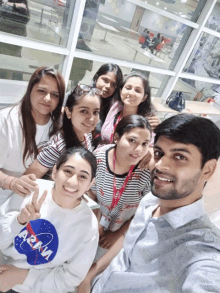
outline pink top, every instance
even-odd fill
[[[112,134],[114,131],[114,123],[115,117],[123,108],[123,104],[120,102],[118,101],[114,103],[110,109],[107,115],[104,123],[101,129],[101,140],[105,142],[107,144],[111,143],[110,139],[111,139]]]
[[[111,140],[112,133],[114,132],[114,125],[115,117],[118,113],[122,111],[123,107],[123,104],[119,101],[118,101],[114,103],[110,109],[103,125],[101,129],[101,141],[104,141],[105,144],[109,144],[113,142],[109,141]],[[150,147],[152,147],[154,143],[154,138],[155,134],[153,132],[152,134],[152,138],[150,143]]]

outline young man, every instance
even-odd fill
[[[214,123],[207,119],[186,114],[180,114],[163,121],[156,129],[154,156],[150,166],[152,181],[152,193],[147,194],[141,202],[124,240],[120,238],[116,243],[91,269],[83,283],[79,287],[78,292],[89,293],[90,281],[106,267],[108,268],[93,281],[92,293],[129,293],[133,292],[138,293],[149,292],[154,293],[165,292],[174,293],[185,292],[189,293],[220,292],[220,231],[210,221],[204,210],[202,199],[203,188],[214,172],[220,153],[220,131]],[[117,254],[123,242],[123,247],[118,255]],[[117,255],[108,267],[111,259]]]

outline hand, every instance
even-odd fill
[[[112,232],[110,231],[104,231],[104,232],[103,236],[100,237],[99,242],[99,246],[105,249],[109,249],[118,239],[121,235],[119,232],[119,231]]]
[[[21,269],[16,267],[12,265],[0,265],[0,271],[2,271],[0,274],[0,291],[2,292],[6,292],[11,289],[16,285],[18,284],[22,284],[27,276],[29,270],[25,269]]]
[[[39,189],[37,186],[33,195],[31,203],[26,205],[20,212],[17,217],[18,222],[22,225],[26,224],[27,223],[32,220],[35,220],[41,217],[39,212],[42,205],[45,199],[47,194],[47,190],[45,190],[43,194],[39,200],[38,201]]]
[[[153,131],[155,128],[157,128],[155,127],[161,123],[161,122],[159,118],[157,117],[159,116],[154,115],[156,116],[151,116],[147,117],[148,120]]]
[[[91,291],[91,281],[86,279],[84,279],[78,287],[77,289],[77,293],[90,293]]]
[[[150,161],[152,157],[152,155],[150,151],[148,151],[148,152],[142,159],[139,163],[138,168],[142,170],[147,169],[148,169]]]
[[[30,174],[28,175],[24,175],[19,178],[17,178],[13,179],[9,185],[10,189],[21,196],[24,197],[27,195],[30,195],[33,190],[34,192],[34,190],[37,185],[36,181],[35,183],[36,177],[36,175],[34,174]]]

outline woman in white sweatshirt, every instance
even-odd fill
[[[57,293],[64,293],[72,291],[79,285],[86,275],[93,261],[96,251],[98,243],[98,226],[96,218],[88,206],[82,195],[90,188],[93,183],[96,171],[96,159],[92,153],[85,149],[81,148],[75,148],[67,150],[62,154],[53,170],[52,177],[55,182],[53,187],[50,182],[42,184],[39,181],[39,190],[37,189],[31,195],[26,197],[22,205],[20,212],[11,212],[0,218],[0,248],[5,257],[6,262],[6,266],[0,266],[0,291],[15,290],[9,292],[30,293],[46,293],[50,292]]]

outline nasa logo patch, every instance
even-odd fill
[[[21,254],[25,254],[27,257],[27,262],[31,265],[38,265],[42,264],[47,263],[53,260],[57,252],[58,247],[59,243],[58,235],[54,226],[48,221],[44,219],[37,219],[37,220],[29,222],[26,227],[23,228],[18,235],[14,238],[14,246],[17,251]]]

